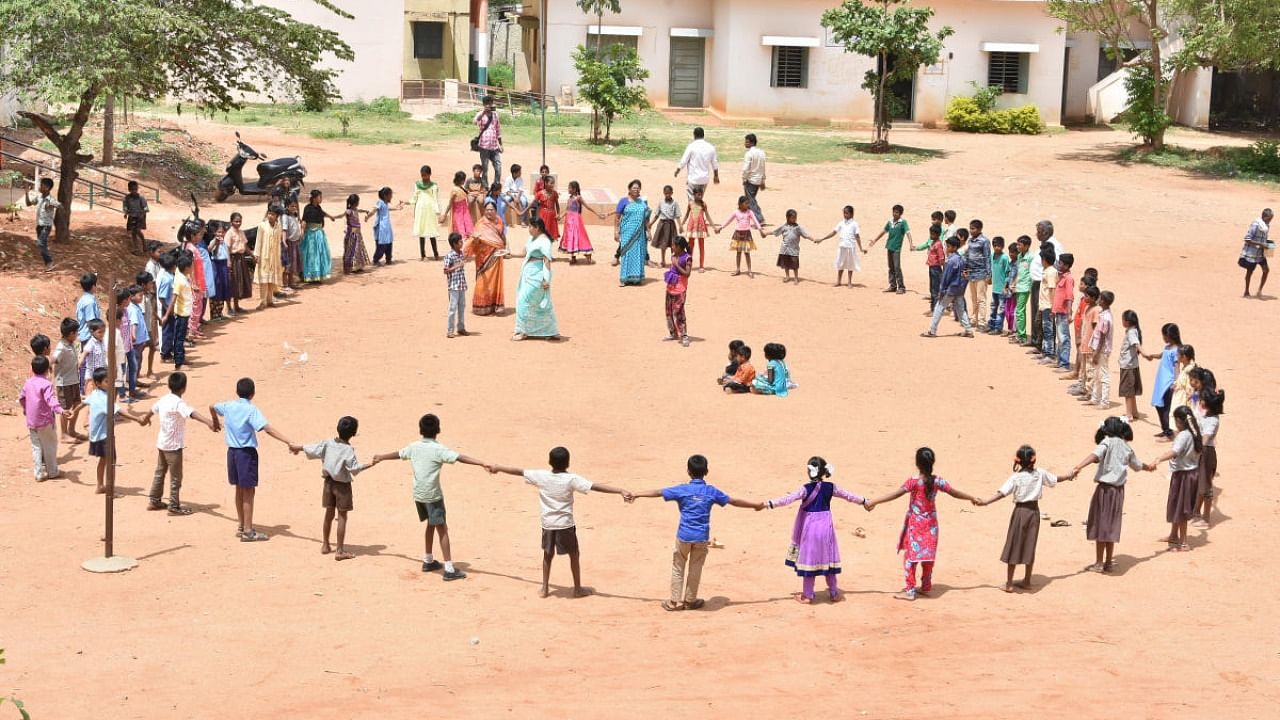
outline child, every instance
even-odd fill
[[[191,231],[182,247],[191,257],[191,270],[181,269],[191,286],[192,301],[188,331],[188,336],[198,340],[206,339],[200,330],[207,301],[209,275],[205,271],[212,264],[207,252],[198,241],[198,237],[204,232],[200,229]]]
[[[425,250],[427,238],[430,239],[433,259],[438,260],[437,239],[439,232],[439,186],[431,179],[432,171],[430,166],[424,164],[420,169],[420,180],[415,181],[415,188],[410,201],[414,208],[414,234],[419,238],[420,260],[426,260]]]
[[[844,599],[838,587],[837,577],[842,568],[837,539],[830,509],[832,498],[837,497],[867,507],[867,500],[828,481],[834,472],[823,458],[814,456],[807,463],[808,480],[803,486],[787,495],[768,501],[767,508],[774,509],[802,500],[793,526],[790,546],[785,564],[793,569],[802,580],[802,591],[793,597],[802,604],[811,604],[815,598],[814,587],[817,576],[824,576],[831,603],[839,602]]]
[[[234,312],[224,315],[224,308],[228,301],[232,300],[230,268],[230,251],[226,238],[228,224],[214,220],[210,225],[213,233],[208,245],[208,253],[211,259],[212,277],[209,286],[209,298],[212,321],[221,321],[234,316]]]
[[[581,584],[579,546],[573,514],[574,492],[586,494],[591,491],[627,496],[628,492],[623,489],[587,480],[578,475],[569,472],[570,454],[565,447],[555,447],[549,453],[550,471],[544,470],[521,469],[509,466],[495,465],[489,468],[489,472],[523,476],[527,484],[537,487],[540,499],[541,545],[543,552],[541,598],[548,598],[550,570],[555,554],[568,555],[573,581],[573,598],[584,597],[591,592]]]
[[[546,179],[553,176],[551,175],[548,165],[544,164],[539,166],[537,178],[536,177],[533,189],[535,198],[534,204],[536,207],[537,203],[536,196],[544,188]]]
[[[467,281],[465,276],[464,267],[470,258],[462,254],[462,236],[455,232],[449,235],[448,239],[450,250],[445,257],[444,266],[444,273],[446,277],[449,301],[447,328],[447,337],[452,339],[456,335],[466,336],[469,334],[465,328],[466,300]]]
[[[421,572],[430,572],[442,567],[433,557],[433,535],[438,535],[443,559],[443,580],[452,581],[465,578],[467,574],[455,568],[452,557],[445,505],[440,482],[442,464],[459,462],[489,468],[490,464],[456,452],[437,442],[440,426],[439,418],[434,413],[421,416],[418,425],[421,439],[396,452],[386,453],[374,456],[374,462],[399,459],[411,461],[413,473],[413,498],[420,522],[427,523],[424,540],[425,552]]]
[[[75,423],[81,410],[88,407],[89,413],[88,421],[89,455],[98,458],[96,470],[96,494],[103,494],[107,492],[105,481],[105,472],[108,462],[115,462],[115,448],[107,446],[108,426],[109,419],[107,410],[108,396],[108,372],[106,368],[99,368],[93,371],[92,378],[93,390],[89,393],[84,402],[74,413],[72,422]],[[144,426],[150,424],[150,417],[137,415],[120,404],[114,404],[114,415],[120,416]]]
[[[24,383],[18,398],[18,403],[23,410],[28,430],[32,453],[34,476],[37,483],[60,477],[57,454],[57,432],[54,426],[54,416],[73,417],[72,410],[62,406],[48,377],[50,366],[49,358],[42,356],[34,356],[30,364],[32,375]]]
[[[282,256],[283,282],[282,292],[287,295],[292,294],[299,287],[302,276],[302,257],[301,246],[304,235],[303,227],[298,217],[299,209],[296,201],[286,205],[284,214],[280,215],[280,226],[284,241],[284,251]]]
[[[965,259],[958,251],[963,242],[962,236],[954,235],[946,241],[947,258],[939,286],[939,297],[934,306],[930,328],[921,337],[936,338],[937,327],[948,307],[952,307],[956,318],[962,325],[964,337],[970,338],[974,336],[966,306],[965,293],[967,282],[964,271]]]
[[[909,478],[900,488],[880,498],[865,503],[868,510],[907,494],[911,495],[897,549],[904,553],[904,589],[893,597],[913,602],[918,595],[927,596],[932,589],[932,573],[936,558],[939,529],[936,501],[938,491],[945,492],[953,497],[977,504],[977,499],[953,486],[945,480],[934,475],[935,454],[929,447],[921,447],[915,452],[915,464],[919,474]],[[920,587],[916,587],[916,565],[921,565],[922,575]]]
[[[1182,343],[1178,324],[1167,323],[1160,329],[1165,346],[1159,354],[1141,354],[1147,360],[1160,360],[1153,384],[1152,404],[1156,409],[1161,429],[1155,436],[1166,440],[1172,438],[1173,434],[1169,426],[1169,414],[1172,408],[1170,404],[1174,382],[1176,378],[1179,349]]]
[[[705,245],[708,227],[711,222],[708,208],[704,200],[704,188],[695,186],[692,199],[688,204],[683,222],[685,238],[690,242],[691,251],[696,244],[699,251],[699,271],[704,273]]]
[[[570,181],[568,185],[569,198],[566,204],[566,210],[563,216],[564,228],[560,246],[561,251],[570,253],[571,258],[570,263],[575,265],[577,253],[584,253],[588,264],[592,261],[593,246],[590,241],[587,230],[582,218],[582,212],[584,208],[597,217],[603,220],[602,216],[582,201],[580,185],[577,181]]]
[[[510,177],[505,186],[503,194],[507,207],[515,210],[515,221],[522,226],[527,224],[530,200],[525,188],[521,165],[513,164],[510,169]],[[509,218],[503,217],[504,223],[509,223]]]
[[[664,275],[666,283],[665,305],[666,317],[669,335],[666,340],[679,340],[683,348],[690,345],[685,308],[689,278],[691,271],[691,257],[687,242],[683,237],[677,236],[673,240],[674,245],[671,265]],[[663,253],[665,257],[665,247]]]
[[[346,220],[343,244],[343,274],[361,273],[369,263],[367,251],[363,243],[359,205],[359,196],[353,193],[348,196],[344,215]]]
[[[259,287],[260,301],[256,308],[260,310],[275,306],[275,295],[285,277],[281,256],[282,232],[280,221],[281,209],[274,205],[268,207],[263,222],[257,227],[255,239],[253,261],[254,283]]]
[[[30,339],[29,344],[33,356],[43,356],[48,357],[50,353],[51,342],[48,336],[41,334],[36,334]]]
[[[157,322],[160,328],[160,354],[161,360],[167,362],[172,358],[172,339],[174,327],[172,323],[168,321],[169,315],[168,311],[173,302],[173,274],[176,268],[176,248],[161,254],[159,260],[159,273],[155,275],[158,316]]]
[[[500,182],[494,182],[490,184],[488,192],[483,202],[482,206],[493,205],[500,221],[505,229],[506,223],[506,201],[502,194],[502,187]]]
[[[193,288],[186,275],[191,271],[193,259],[189,252],[181,251],[177,257],[173,282],[173,301],[168,308],[169,320],[174,328],[173,335],[172,357],[175,370],[181,370],[185,363],[188,327],[193,311],[194,302]]]
[[[326,221],[337,221],[339,217],[328,213],[322,208],[323,194],[319,189],[310,190],[308,203],[302,213],[304,232],[302,243],[302,262],[299,272],[303,281],[309,283],[321,283],[331,276],[332,264],[330,248],[324,226]]]
[[[1023,347],[1032,346],[1032,332],[1038,320],[1029,306],[1033,289],[1033,264],[1039,260],[1030,250],[1031,238],[1025,234],[1018,238],[1019,252],[1015,291],[1016,301],[1016,314],[1015,331],[1018,345]]]
[[[483,204],[488,187],[484,180],[484,175],[481,165],[475,164],[472,168],[472,176],[466,180],[464,187],[467,197],[468,209],[470,218],[473,223],[477,220],[482,212]]]
[[[853,273],[861,270],[859,253],[865,254],[866,250],[862,246],[858,223],[854,219],[854,208],[851,204],[843,207],[843,220],[835,226],[831,232],[818,241],[822,241],[838,235],[839,241],[835,263],[835,268],[837,272],[837,281],[834,286],[840,288],[844,272],[849,271],[849,287],[853,288]]]
[[[757,249],[750,232],[753,227],[760,232],[763,240],[763,230],[749,209],[749,198],[744,195],[739,197],[737,209],[731,213],[724,223],[714,229],[717,235],[732,221],[735,228],[730,245],[730,250],[736,253],[736,269],[732,276],[741,275],[741,264],[744,253],[746,257],[749,279],[754,277],[751,264],[750,252]]]
[[[1091,398],[1092,384],[1089,373],[1089,365],[1083,360],[1090,354],[1089,347],[1100,310],[1097,306],[1101,293],[1097,286],[1086,284],[1083,277],[1080,284],[1084,286],[1081,295],[1081,300],[1077,308],[1076,339],[1073,344],[1076,348],[1076,357],[1074,367],[1063,375],[1064,379],[1078,378],[1067,389],[1068,394],[1077,395],[1081,401],[1085,401]]]
[[[1199,458],[1203,448],[1203,441],[1199,425],[1190,407],[1182,405],[1174,409],[1173,416],[1178,433],[1170,450],[1158,457],[1146,467],[1153,471],[1161,462],[1170,461],[1171,474],[1165,520],[1171,524],[1171,531],[1167,539],[1169,551],[1188,551],[1187,534],[1188,521],[1195,517],[1199,504]]]
[[[724,392],[739,394],[750,393],[757,375],[756,371],[750,362],[752,349],[739,341],[734,341],[739,344],[735,349],[731,343],[730,354],[733,360],[724,375],[718,381],[723,387]]]
[[[444,225],[446,218],[451,218],[451,230],[461,235],[465,238],[470,236],[474,229],[474,223],[468,208],[468,195],[464,185],[466,178],[465,172],[457,171],[453,178],[453,185],[447,206],[439,219],[439,224]]]
[[[1058,283],[1058,272],[1055,266],[1057,256],[1052,247],[1042,247],[1040,251],[1040,258],[1043,274],[1040,285],[1038,306],[1042,336],[1041,355],[1040,364],[1052,365],[1056,363],[1055,337],[1053,311],[1054,301],[1053,297]]]
[[[154,511],[167,510],[170,516],[186,516],[192,514],[193,510],[181,504],[180,499],[183,476],[186,420],[192,418],[208,427],[212,431],[217,431],[214,421],[198,412],[185,402],[183,396],[187,388],[188,379],[185,373],[177,371],[169,375],[167,383],[170,392],[155,403],[149,412],[158,418],[159,426],[156,443],[157,457],[153,480],[150,488],[148,510]],[[169,500],[167,505],[161,500],[166,473],[170,479]]]
[[[1113,567],[1114,544],[1120,540],[1124,502],[1124,490],[1129,469],[1136,471],[1150,469],[1136,455],[1129,444],[1133,437],[1129,424],[1119,417],[1107,417],[1095,434],[1094,441],[1097,445],[1095,450],[1074,467],[1071,476],[1076,477],[1087,466],[1095,463],[1099,465],[1095,475],[1095,484],[1087,519],[1087,539],[1095,542],[1095,563],[1086,567],[1087,571],[1109,573]]]
[[[1097,307],[1099,311],[1088,348],[1090,352],[1090,375],[1093,381],[1091,400],[1099,408],[1109,409],[1111,385],[1109,363],[1114,341],[1114,331],[1113,316],[1110,309],[1114,301],[1114,292],[1104,291],[1099,295]]]
[[[988,317],[987,307],[992,275],[992,249],[991,242],[983,232],[984,224],[982,220],[974,218],[969,222],[968,240],[962,252],[966,261],[965,273],[968,284],[968,306],[972,308],[976,324],[984,327]]]
[[[230,308],[229,317],[243,312],[239,301],[252,297],[254,278],[253,261],[253,254],[249,247],[247,236],[242,228],[243,220],[241,213],[235,212],[230,215],[230,227],[225,231],[224,244],[229,254],[228,268],[230,283],[228,298]]]
[[[992,309],[987,324],[987,333],[991,335],[1001,335],[1003,327],[1008,293],[1008,287],[1011,263],[1010,257],[1004,253],[1005,241],[1002,236],[995,236],[991,241],[991,256],[990,260],[991,274],[991,305]]]
[[[140,312],[136,321],[130,310],[132,306],[132,286],[117,291],[117,304],[119,348],[123,352],[116,358],[124,370],[117,379],[120,390],[120,399],[131,404],[140,394],[137,389],[137,369],[136,356],[133,350],[140,324]]]
[[[770,235],[782,238],[776,266],[784,270],[784,283],[794,280],[797,285],[801,282],[798,275],[799,261],[800,239],[804,238],[816,243],[821,241],[815,239],[802,227],[797,224],[797,211],[793,209],[788,209],[785,214],[786,222],[775,229]]]
[[[257,390],[253,379],[245,377],[238,380],[236,386],[237,399],[217,403],[209,408],[215,432],[221,427],[228,448],[227,455],[228,482],[235,487],[235,501],[238,523],[237,536],[241,542],[267,541],[268,536],[256,530],[253,525],[255,496],[259,481],[259,460],[257,432],[263,432],[290,448],[294,445],[281,433],[269,424],[262,412],[252,402]]]
[[[1058,277],[1052,300],[1054,326],[1056,333],[1057,363],[1058,369],[1069,369],[1071,354],[1070,322],[1075,281],[1071,274],[1074,258],[1071,253],[1064,253],[1058,257]]]
[[[555,178],[547,177],[543,181],[543,186],[537,193],[537,199],[539,211],[538,216],[543,220],[548,238],[554,243],[560,239],[558,220],[560,212],[559,199]]]
[[[89,321],[94,320],[101,320],[101,311],[94,291],[98,278],[97,273],[87,273],[80,276],[79,283],[83,291],[76,304],[76,319],[79,325],[79,340],[83,345],[90,337]]]
[[[671,185],[664,185],[663,190],[663,198],[651,220],[649,226],[652,238],[651,245],[655,248],[660,249],[660,267],[666,265],[666,257],[667,251],[672,245],[678,233],[677,222],[679,215],[678,203],[673,198],[673,189]],[[652,230],[656,224],[657,230]]]
[[[1196,366],[1196,356],[1194,347],[1189,344],[1182,344],[1178,350],[1178,373],[1171,390],[1169,407],[1173,409],[1186,405],[1190,406],[1192,390],[1190,380],[1190,373]]]
[[[86,395],[91,390],[90,381],[95,370],[107,367],[107,349],[105,344],[106,326],[103,321],[95,319],[88,322],[90,334],[89,340],[83,343],[79,362],[81,395]]]
[[[146,339],[144,345],[147,350],[147,376],[154,378],[154,359],[159,337],[159,318],[157,310],[156,289],[154,278],[149,272],[144,271],[135,276],[136,284],[142,289],[140,307],[142,313]],[[141,349],[138,349],[138,357],[139,371],[141,375],[142,356]]]
[[[74,410],[81,402],[79,358],[75,348],[75,343],[78,332],[78,322],[70,318],[65,318],[61,321],[60,330],[61,337],[49,360],[53,370],[58,404],[68,410]],[[75,430],[68,415],[60,418],[60,425],[63,436],[81,442],[87,440],[87,436],[82,435]]]
[[[52,179],[44,176],[39,182],[37,199],[32,200],[29,195],[24,195],[25,204],[29,206],[36,205],[36,244],[43,260],[45,273],[50,272],[55,265],[49,249],[49,236],[55,223],[56,211],[62,207],[61,203],[51,196],[54,184]]]
[[[1016,298],[1016,290],[1018,274],[1018,266],[1020,254],[1020,245],[1017,240],[1009,245],[1007,252],[1009,265],[1005,286],[1002,292],[1004,303],[1003,313],[1005,318],[1005,328],[1001,334],[1008,336],[1010,344],[1016,342],[1015,324]]]
[[[712,505],[729,505],[761,511],[765,505],[732,498],[705,481],[710,469],[707,458],[702,455],[693,455],[687,460],[688,483],[629,495],[624,493],[624,499],[629,503],[638,498],[660,497],[666,501],[676,502],[681,513],[673,556],[670,598],[662,602],[663,609],[667,611],[698,610],[706,603],[697,596],[702,572],[710,541],[709,524]]]
[[[1142,335],[1137,312],[1129,308],[1122,313],[1122,322],[1124,329],[1124,335],[1118,358],[1120,373],[1118,393],[1126,402],[1126,417],[1135,422],[1143,416],[1138,413],[1136,398],[1142,394],[1143,388],[1138,358],[1144,356],[1141,346]]]
[[[150,240],[146,242],[145,249],[148,259],[143,270],[148,273],[154,278],[158,277],[160,270],[160,259],[162,255],[162,244],[158,241]]]
[[[927,251],[926,258],[926,264],[929,276],[929,315],[932,313],[940,297],[940,289],[944,266],[946,259],[946,248],[942,240],[942,227],[936,222],[929,227],[929,240],[919,246],[913,246],[911,251]]]
[[[901,268],[901,251],[904,235],[908,243],[914,244],[907,221],[902,217],[904,210],[903,205],[895,204],[892,208],[892,214],[891,219],[887,221],[881,233],[869,243],[872,247],[883,237],[888,236],[886,247],[888,258],[888,266],[889,286],[884,292],[895,292],[902,295],[906,292]]]
[[[390,212],[400,209],[405,203],[399,203],[394,209],[390,205],[393,194],[392,188],[384,186],[378,192],[378,200],[375,204],[375,209],[366,214],[366,219],[371,215],[376,213],[377,217],[373,226],[376,246],[372,264],[376,267],[384,256],[388,266],[393,262],[392,257],[393,233],[390,217]]]
[[[1210,528],[1214,491],[1214,478],[1217,473],[1216,437],[1218,433],[1225,400],[1225,391],[1218,389],[1215,376],[1211,371],[1202,367],[1197,367],[1191,371],[1191,381],[1198,395],[1198,402],[1195,409],[1202,437],[1202,447],[1199,466],[1198,502],[1196,508],[1199,518],[1191,522],[1205,529]]]
[[[122,203],[122,211],[126,218],[126,228],[132,240],[138,243],[139,249],[145,253],[145,245],[146,241],[143,233],[146,229],[146,216],[149,211],[149,206],[146,199],[139,192],[139,184],[132,180],[127,183],[128,192],[124,197]]]
[[[1006,582],[1003,589],[1007,593],[1014,592],[1013,579],[1017,565],[1025,565],[1025,575],[1018,587],[1029,590],[1032,586],[1032,576],[1041,517],[1038,502],[1045,486],[1052,487],[1057,484],[1059,477],[1035,467],[1037,458],[1035,449],[1028,445],[1023,445],[1016,451],[1013,466],[1014,472],[991,498],[977,502],[977,506],[986,506],[1010,495],[1014,496],[1015,507],[1011,516],[1001,560],[1007,565]],[[1075,476],[1067,475],[1060,478],[1065,481],[1073,480]]]
[[[773,395],[783,397],[787,396],[791,386],[789,370],[784,361],[786,356],[786,349],[784,345],[777,343],[767,343],[764,348],[764,355],[768,362],[765,376],[757,375],[751,385],[752,394]]]
[[[353,481],[356,474],[378,463],[376,458],[368,465],[360,464],[350,441],[358,432],[358,419],[344,415],[337,423],[337,437],[303,446],[293,445],[289,448],[296,454],[302,451],[308,459],[319,459],[322,463],[322,505],[325,509],[321,555],[335,552],[329,541],[336,511],[337,518],[337,543],[335,561],[353,559],[355,555],[346,551],[345,542],[348,512],[353,510]]]

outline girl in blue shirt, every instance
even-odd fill
[[[790,384],[789,371],[785,363],[786,349],[784,345],[776,343],[769,343],[764,346],[764,353],[768,362],[765,373],[757,375],[751,387],[751,393],[758,394],[784,396],[788,394]]]
[[[385,257],[387,266],[392,263],[392,253],[393,233],[389,215],[391,211],[398,210],[404,205],[403,201],[393,208],[389,204],[392,198],[393,192],[391,188],[384,186],[378,191],[378,200],[375,205],[375,209],[366,214],[366,221],[370,215],[376,214],[377,218],[374,223],[373,228],[376,245],[374,257],[372,262],[375,266],[379,264],[379,260]]]
[[[1179,349],[1182,344],[1179,326],[1173,323],[1166,323],[1161,330],[1165,346],[1160,354],[1142,354],[1148,360],[1160,359],[1154,382],[1154,388],[1151,401],[1157,412],[1162,430],[1156,434],[1157,438],[1171,439],[1173,435],[1169,422],[1171,400],[1173,385],[1178,373],[1177,365]]]

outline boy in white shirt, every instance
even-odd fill
[[[570,454],[565,447],[554,447],[549,454],[550,470],[524,470],[514,467],[495,465],[489,468],[491,473],[502,473],[524,476],[526,483],[538,487],[540,497],[543,559],[540,598],[548,598],[550,568],[555,554],[568,555],[574,584],[573,598],[587,596],[590,591],[581,585],[578,542],[573,514],[574,492],[586,493],[593,491],[627,496],[627,490],[592,482],[568,471]]]
[[[508,209],[514,209],[517,222],[521,225],[526,225],[528,221],[528,212],[530,205],[530,197],[525,189],[524,180],[522,176],[522,167],[518,164],[513,164],[510,169],[511,175],[507,181],[502,194]],[[504,217],[502,221],[507,222],[508,218]]]
[[[180,505],[180,495],[183,477],[183,453],[185,446],[185,427],[187,418],[192,418],[216,432],[216,428],[211,418],[204,416],[187,404],[182,398],[187,386],[187,375],[179,370],[170,374],[168,378],[169,393],[156,402],[150,412],[158,417],[159,427],[157,437],[157,461],[149,496],[148,510],[155,511],[167,509],[170,516],[186,516],[193,512],[192,508]],[[166,473],[170,480],[169,504],[162,502],[163,485]]]

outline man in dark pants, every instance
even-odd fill
[[[1043,340],[1043,333],[1039,322],[1031,322],[1030,318],[1039,318],[1039,300],[1041,281],[1043,274],[1043,269],[1039,262],[1032,262],[1032,286],[1029,300],[1030,310],[1027,321],[1032,325],[1030,337],[1031,354],[1038,352]],[[1037,222],[1036,229],[1037,247],[1041,248],[1048,244],[1055,249],[1055,254],[1061,252],[1060,247],[1054,237],[1054,226],[1048,219]]]
[[[763,150],[757,148],[757,136],[753,133],[745,135],[744,144],[746,151],[744,158],[742,178],[744,195],[749,199],[749,209],[755,216],[758,223],[764,225],[764,218],[756,197],[758,192],[765,190],[766,166],[766,156]]]
[[[482,173],[481,177],[485,188],[490,187],[489,169],[491,165],[493,172],[493,182],[502,182],[502,156],[503,150],[499,117],[494,108],[494,97],[488,94],[483,100],[483,108],[475,117],[473,121],[478,130],[477,147]]]

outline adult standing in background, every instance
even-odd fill
[[[688,200],[692,200],[694,191],[700,188],[704,190],[710,182],[720,183],[716,148],[704,138],[705,133],[702,127],[694,127],[693,132],[694,139],[687,146],[673,176],[678,177],[681,169],[687,169],[686,178]]]
[[[745,152],[742,177],[744,194],[749,198],[749,209],[755,216],[759,224],[764,225],[764,218],[756,197],[757,193],[766,189],[766,153],[759,148],[757,138],[754,133],[748,133],[744,139]]]
[[[472,120],[478,129],[478,135],[472,142],[472,149],[478,151],[482,182],[486,189],[490,187],[488,168],[492,165],[494,182],[502,182],[502,145],[500,119],[494,107],[494,97],[488,94],[483,100],[483,107]]]
[[[1039,292],[1044,272],[1043,264],[1033,259],[1030,274],[1032,285],[1029,301],[1030,305],[1030,319],[1039,319]],[[1055,260],[1064,250],[1061,244],[1054,235],[1054,226],[1050,220],[1040,220],[1036,226],[1037,249],[1047,244],[1053,247],[1055,254]],[[1043,335],[1041,324],[1037,321],[1029,321],[1031,325],[1029,354],[1035,354],[1042,345]]]
[[[1256,267],[1261,266],[1262,272],[1256,296],[1260,298],[1269,274],[1269,269],[1265,253],[1268,246],[1269,225],[1274,215],[1272,209],[1268,208],[1263,210],[1259,218],[1252,222],[1244,238],[1244,245],[1241,251],[1238,263],[1246,271],[1244,297],[1250,297],[1250,285],[1252,276]]]

